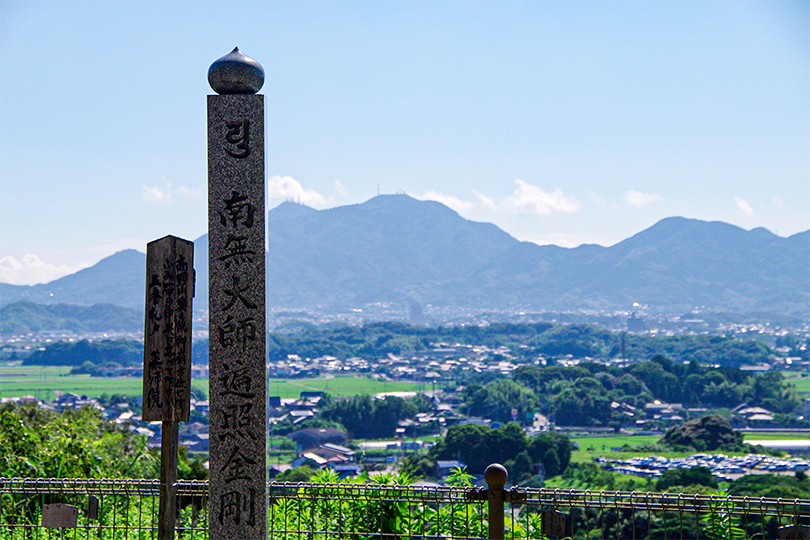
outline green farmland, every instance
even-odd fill
[[[426,391],[431,389],[430,384],[425,384],[395,381],[381,381],[364,377],[350,376],[340,376],[332,378],[298,379],[269,379],[267,391],[270,396],[278,396],[282,398],[290,398],[299,397],[302,391],[323,391],[335,396],[344,396],[367,395],[385,392]]]
[[[810,393],[810,374],[803,372],[805,373],[794,374],[792,373],[785,376],[788,382],[796,386],[797,391],[806,393]]]
[[[31,395],[43,401],[50,401],[54,399],[56,391],[69,392],[94,397],[105,393],[110,395],[115,394],[130,396],[140,395],[142,391],[142,379],[130,378],[100,378],[87,375],[69,375],[70,367],[14,366],[1,366],[0,371],[0,397],[18,397],[26,395]]]
[[[612,435],[610,436],[575,437],[571,439],[579,445],[579,450],[573,451],[571,461],[575,463],[590,462],[596,457],[602,457],[610,459],[626,459],[631,456],[644,455],[658,455],[669,458],[685,457],[695,452],[668,452],[640,451],[624,452],[610,450],[614,448],[620,448],[626,445],[633,447],[641,445],[655,445],[662,436],[656,435]],[[808,432],[788,431],[772,432],[744,432],[744,442],[748,443],[759,440],[765,440],[808,439]]]
[[[136,396],[142,394],[142,381],[138,378],[102,378],[85,375],[69,375],[70,367],[14,366],[0,366],[0,397],[16,397],[31,395],[41,400],[48,401],[54,399],[56,391],[67,392],[94,397],[103,394],[118,394],[128,396]],[[417,391],[430,389],[429,385],[404,382],[388,382],[353,376],[330,378],[302,379],[269,379],[268,395],[284,398],[292,398],[299,397],[302,391],[324,391],[336,396],[349,396],[399,391]],[[192,386],[207,391],[208,383],[207,379],[197,379],[192,382]]]

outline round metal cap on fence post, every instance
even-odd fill
[[[488,505],[488,536],[489,540],[504,540],[505,536],[504,509],[504,488],[508,480],[508,473],[506,469],[503,465],[495,463],[488,466],[485,472],[484,479],[488,487],[487,495]]]
[[[256,94],[263,86],[265,74],[263,68],[259,62],[242,53],[236,46],[233,51],[215,61],[210,67],[208,73],[208,81],[213,90],[220,94]]]

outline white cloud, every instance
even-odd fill
[[[10,256],[0,258],[0,282],[15,285],[32,285],[42,283],[47,283],[78,271],[88,266],[84,265],[76,267],[69,267],[65,265],[55,265],[44,262],[35,254],[25,254],[20,261]]]
[[[334,190],[337,195],[341,197],[345,197],[348,195],[348,191],[346,187],[340,181],[336,180],[335,179],[334,186]]]
[[[455,197],[431,190],[421,196],[412,194],[413,197],[420,200],[429,200],[439,202],[459,213],[471,210],[473,207],[473,202],[464,201]]]
[[[592,191],[591,191],[587,193],[587,194],[592,201],[598,205],[602,207],[607,207],[609,204],[605,199],[598,194]]]
[[[746,216],[753,216],[754,212],[749,203],[744,199],[740,197],[735,196],[734,198],[738,207],[743,213]]]
[[[313,190],[303,188],[301,184],[292,177],[276,175],[268,179],[267,184],[267,199],[278,199],[291,200],[315,208],[323,208],[329,205],[331,201],[319,193]]]
[[[781,199],[778,197],[773,197],[771,202],[773,207],[778,208],[785,206],[785,202]]]
[[[172,204],[171,185],[167,183],[166,191],[157,186],[150,187],[148,186],[142,185],[142,196],[145,201],[162,205]]]
[[[204,185],[196,189],[187,187],[186,186],[182,186],[175,191],[185,198],[190,201],[205,201],[207,192],[207,191]]]
[[[151,186],[142,185],[142,199],[153,204],[164,205],[169,205],[174,203],[175,194],[181,196],[188,201],[205,201],[205,185],[195,189],[184,186],[173,189],[171,183],[165,182],[165,189],[158,186]]]
[[[656,202],[662,199],[660,195],[645,193],[633,190],[630,190],[624,194],[623,200],[629,205],[636,208],[640,208],[651,203]]]
[[[472,191],[478,198],[483,206],[491,210],[497,210],[498,208],[497,204],[493,199],[482,194],[475,190]]]
[[[578,236],[560,232],[538,236],[522,237],[518,238],[523,241],[531,242],[540,245],[555,245],[560,247],[571,248],[586,244],[595,244],[598,242],[592,237]]]
[[[576,212],[579,208],[581,203],[574,197],[565,196],[559,188],[550,193],[537,186],[528,183],[518,178],[515,182],[517,187],[511,196],[505,198],[502,204],[503,209],[510,213],[521,214],[533,214],[544,215],[556,212]]]

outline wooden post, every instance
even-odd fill
[[[160,488],[158,522],[158,540],[173,540],[176,526],[176,488],[178,457],[178,422],[170,420],[162,422],[161,451]]]
[[[159,540],[173,540],[176,520],[176,489],[178,437],[178,422],[188,420],[190,409],[192,300],[194,293],[193,243],[173,236],[168,236],[147,244],[146,289],[143,388],[143,410],[142,417],[144,421],[162,421],[161,444],[161,479],[158,534]]]

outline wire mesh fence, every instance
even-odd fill
[[[353,538],[360,539],[371,538],[478,539],[487,537],[486,507],[482,501],[469,497],[470,489],[461,487],[411,486],[348,483],[344,484],[270,484],[269,532],[270,538],[284,538],[289,540]]]
[[[67,539],[156,539],[157,532],[160,482],[155,480],[103,479],[15,479],[0,479],[0,540]],[[201,539],[207,538],[207,482],[178,482],[178,518],[176,532],[177,538]]]
[[[534,489],[513,489],[509,491],[510,513],[516,532],[506,537],[542,538],[545,517],[547,536],[595,539],[751,539],[810,538],[810,500],[761,498],[686,494]],[[565,524],[555,530],[550,521],[555,518]]]
[[[797,500],[676,494],[511,488],[502,492],[481,487],[464,487],[343,483],[325,484],[271,482],[268,486],[268,538],[283,540],[457,539],[461,540],[495,538],[518,539],[571,538],[598,539],[755,539],[810,538],[810,500]],[[0,479],[0,540],[79,539],[147,540],[157,538],[159,485],[157,480]],[[176,539],[203,540],[208,536],[208,482],[177,482],[178,519],[175,534]],[[491,504],[502,505],[505,517],[503,530],[490,529]]]

